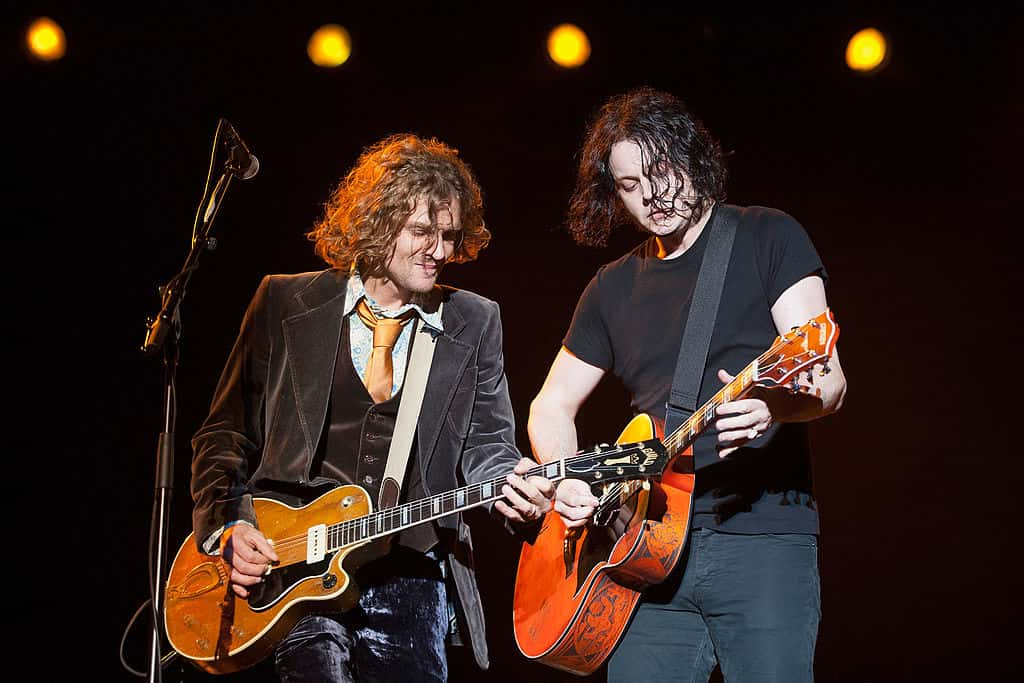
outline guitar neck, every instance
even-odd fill
[[[468,510],[504,498],[500,490],[507,480],[504,476],[473,484],[425,498],[405,503],[357,518],[326,526],[326,543],[329,550],[333,551],[349,545],[390,535],[414,526],[452,514]],[[555,482],[572,475],[573,464],[592,461],[592,454],[584,454],[549,462],[530,469],[522,477],[541,476]],[[609,447],[606,452],[613,455],[617,447]]]
[[[712,422],[716,419],[715,410],[724,403],[739,399],[755,386],[759,377],[758,370],[760,362],[769,354],[767,353],[753,361],[746,367],[702,406],[695,411],[685,422],[664,439],[664,443],[670,455],[675,456],[682,452],[691,445],[699,434]]]

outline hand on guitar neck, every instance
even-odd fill
[[[508,519],[514,522],[529,524],[539,519],[552,509],[552,501],[555,495],[555,485],[547,478],[539,476],[531,476],[525,479],[521,477],[538,464],[529,458],[521,458],[512,472],[506,476],[507,483],[501,488],[507,502],[501,500],[495,501],[495,508]]]

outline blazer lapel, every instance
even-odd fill
[[[296,306],[301,311],[285,318],[281,323],[290,375],[285,381],[290,381],[296,401],[297,416],[308,449],[307,458],[315,453],[324,423],[332,385],[342,326],[347,279],[338,275],[336,271],[326,271],[305,289],[296,294]]]
[[[430,373],[425,391],[417,429],[418,447],[422,472],[424,477],[432,459],[439,435],[456,390],[472,356],[473,346],[457,338],[467,324],[463,314],[449,299],[445,304],[443,312],[445,332],[438,336]]]

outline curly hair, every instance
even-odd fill
[[[666,196],[671,185],[658,182],[659,169],[685,173],[690,178],[695,198],[682,200],[691,210],[691,224],[700,220],[711,199],[724,200],[727,171],[719,143],[696,117],[689,112],[683,102],[671,94],[645,87],[635,89],[609,99],[598,111],[596,117],[588,127],[580,155],[575,188],[569,206],[566,227],[578,243],[591,246],[605,246],[614,226],[631,221],[617,195],[615,180],[609,168],[609,157],[614,144],[626,140],[636,142],[642,151],[644,175],[654,187],[667,186],[651,199],[655,207],[671,213],[684,186],[680,182],[671,198]]]
[[[354,166],[332,192],[325,206],[323,216],[305,236],[315,243],[316,254],[332,267],[347,269],[355,265],[364,275],[383,271],[393,251],[396,238],[415,209],[417,200],[427,198],[432,226],[437,230],[436,213],[449,202],[457,200],[460,205],[463,239],[450,260],[456,262],[472,261],[491,239],[484,223],[482,193],[471,169],[459,156],[457,150],[433,138],[423,139],[413,134],[398,134],[386,138],[364,149]]]

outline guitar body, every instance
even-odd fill
[[[168,574],[165,598],[165,624],[168,640],[177,652],[209,673],[229,673],[251,666],[271,653],[278,643],[302,616],[317,610],[347,610],[359,600],[359,591],[350,574],[363,564],[387,552],[386,544],[375,541],[364,541],[339,548],[313,563],[307,563],[307,530],[319,524],[331,525],[371,513],[372,505],[366,492],[358,486],[349,485],[333,489],[303,507],[295,508],[267,498],[256,498],[253,502],[260,529],[274,545],[280,561],[262,583],[250,590],[249,599],[238,598],[229,586],[229,569],[220,557],[206,555],[198,550],[193,533],[184,541]]]
[[[644,481],[639,491],[628,500],[610,525],[589,525],[568,538],[559,514],[549,512],[534,543],[522,545],[517,573],[513,604],[514,634],[520,651],[528,658],[538,660],[550,666],[581,675],[592,673],[608,658],[624,634],[644,590],[664,580],[678,564],[688,533],[694,478],[692,471],[673,471],[671,462],[659,482]],[[632,418],[615,443],[660,437],[658,426],[650,416],[642,414]]]

